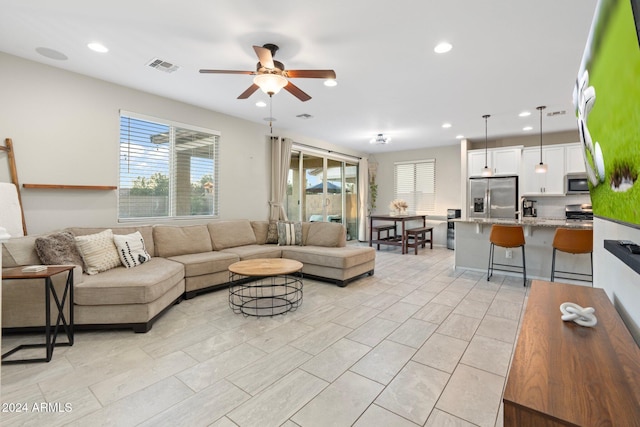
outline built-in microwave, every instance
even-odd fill
[[[565,178],[565,194],[588,194],[589,192],[588,181],[587,174],[577,173],[575,174],[567,174]]]

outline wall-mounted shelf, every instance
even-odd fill
[[[106,186],[84,185],[68,185],[46,184],[27,184],[23,184],[23,188],[28,189],[61,189],[68,190],[66,189],[75,190],[105,190],[109,191],[117,189],[117,186]]]
[[[618,240],[604,240],[604,248],[610,252],[618,258],[637,273],[640,274],[640,254],[632,254],[626,247],[619,244]]]

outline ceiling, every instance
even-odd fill
[[[290,69],[335,69],[338,86],[326,87],[320,79],[291,79],[313,98],[303,103],[284,90],[273,97],[274,133],[303,135],[360,151],[373,153],[458,144],[457,136],[485,140],[484,114],[489,114],[488,138],[524,135],[523,126],[533,126],[529,133],[539,133],[539,114],[534,107],[546,104],[546,112],[566,111],[566,115],[544,116],[544,132],[576,129],[571,94],[597,0],[433,0],[427,1],[335,0],[313,1],[289,0],[268,2],[256,0],[152,0],[93,2],[82,0],[1,0],[0,29],[0,51],[24,58],[235,116],[268,126],[269,107],[258,108],[256,101],[269,99],[260,90],[246,100],[235,99],[252,84],[252,76],[199,74],[199,68],[254,70],[258,59],[251,46],[276,43],[280,48],[275,57]],[[181,67],[173,73],[163,73],[146,65],[156,57]],[[37,52],[36,48],[49,48],[66,56],[66,60],[52,59]],[[368,141],[380,132],[392,138],[390,145],[372,145]],[[445,39],[454,46],[450,53],[435,54],[434,46]],[[86,45],[94,40],[106,45],[110,52],[99,54],[88,49]],[[523,119],[517,115],[525,109],[533,114]],[[307,119],[295,117],[303,113],[313,116]],[[450,128],[442,128],[444,122],[452,123]]]

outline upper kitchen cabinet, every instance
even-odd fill
[[[517,147],[497,148],[487,150],[486,157],[486,165],[492,169],[494,175],[518,175],[520,168],[521,154],[522,146]],[[485,164],[485,149],[473,150],[468,151],[468,177],[480,176]]]
[[[565,146],[565,174],[576,173],[586,173],[583,151],[583,147],[582,143],[576,143]]]
[[[548,146],[542,148],[542,159],[548,168],[547,173],[535,173],[535,165],[540,164],[540,147],[525,148],[522,152],[522,167],[520,177],[521,195],[564,195],[565,157],[565,146]]]

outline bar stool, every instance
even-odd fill
[[[491,229],[490,236],[490,250],[487,277],[487,282],[491,277],[494,270],[513,272],[523,272],[523,286],[526,286],[526,272],[525,249],[525,242],[523,226],[509,226],[494,224]],[[494,263],[494,258],[495,246],[507,248],[511,248],[522,247],[522,266],[506,264]],[[495,265],[506,268],[494,268]]]
[[[592,258],[593,246],[593,229],[579,229],[557,228],[554,236],[553,245],[553,253],[552,262],[551,281],[553,282],[556,277],[563,279],[577,280],[581,281],[592,282],[593,278],[593,262]],[[555,269],[556,251],[566,252],[572,254],[590,254],[590,274],[558,270]],[[589,279],[581,279],[576,277],[558,276],[555,275],[556,272],[561,273],[584,277]]]

